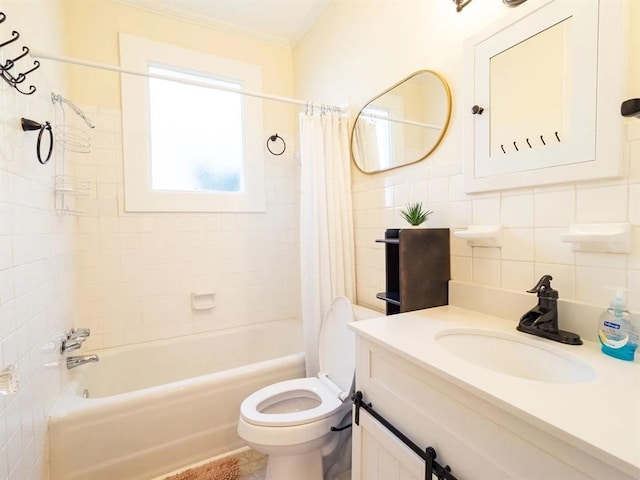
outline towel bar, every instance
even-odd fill
[[[437,454],[434,448],[430,446],[423,450],[419,447],[385,418],[374,410],[371,403],[366,403],[363,399],[363,395],[361,391],[356,391],[352,397],[352,400],[355,406],[354,423],[359,426],[359,418],[360,408],[364,409],[410,449],[425,461],[425,480],[432,480],[434,475],[439,480],[458,480],[451,472],[450,465],[442,466],[436,461]]]

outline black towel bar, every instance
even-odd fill
[[[428,447],[423,450],[419,447],[385,418],[374,410],[371,403],[366,403],[363,399],[363,395],[361,391],[356,391],[351,398],[355,406],[354,423],[359,426],[359,414],[360,408],[364,409],[373,417],[416,454],[425,461],[425,480],[432,480],[434,474],[438,480],[458,480],[451,472],[450,465],[442,466],[436,461],[437,453],[433,447]]]

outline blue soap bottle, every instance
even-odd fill
[[[601,315],[599,320],[598,335],[601,345],[602,352],[610,356],[627,361],[633,361],[636,350],[638,346],[638,332],[632,322],[630,314],[625,305],[622,289],[617,289],[615,298],[611,301],[608,309]]]

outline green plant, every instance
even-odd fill
[[[434,212],[428,210],[424,210],[421,202],[416,202],[414,203],[409,203],[405,208],[400,211],[401,216],[411,225],[416,226],[421,224],[427,220],[429,215]]]

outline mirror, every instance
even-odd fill
[[[451,96],[449,87],[445,79],[439,73],[429,70],[421,70],[404,79],[369,101],[356,117],[351,135],[351,153],[355,164],[362,172],[370,174],[388,170],[423,160],[433,152],[442,140],[449,124],[451,112]]]
[[[556,143],[566,139],[570,131],[571,93],[572,74],[566,46],[570,39],[571,17],[495,55],[489,61],[490,88],[489,156],[500,157],[518,147],[527,150],[546,147],[548,143]]]
[[[530,2],[519,9],[516,16],[507,16],[465,40],[465,78],[474,80],[465,83],[465,102],[468,113],[465,117],[464,191],[468,193],[507,189],[620,176],[621,168],[622,123],[616,110],[623,84],[612,72],[623,71],[623,55],[618,52],[625,39],[621,28],[624,10],[616,7],[599,10],[597,2],[564,2],[553,0],[541,5]]]

